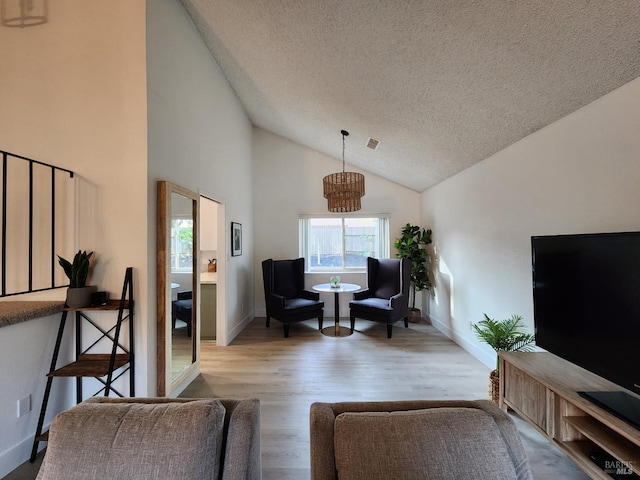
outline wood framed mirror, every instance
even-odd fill
[[[169,396],[174,389],[197,371],[199,346],[199,296],[199,195],[175,184],[165,181],[159,181],[157,185],[157,378],[157,395],[162,396]]]

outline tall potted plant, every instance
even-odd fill
[[[421,310],[415,307],[416,297],[416,292],[424,290],[428,290],[431,286],[429,275],[429,254],[425,247],[432,242],[432,231],[407,223],[401,232],[401,237],[396,239],[394,245],[398,251],[397,258],[407,258],[411,260],[411,271],[410,276],[411,282],[410,297],[409,320],[415,323],[420,321],[421,317]]]
[[[522,317],[514,314],[510,318],[498,321],[490,318],[484,313],[484,319],[477,323],[472,325],[477,337],[493,348],[497,353],[503,351],[527,351],[531,350],[531,346],[535,339],[535,336],[525,331],[522,322]],[[499,399],[499,359],[496,357],[496,368],[490,372],[489,381],[489,395],[491,400],[497,404]]]
[[[93,252],[79,251],[74,256],[73,263],[67,260],[58,255],[59,264],[63,269],[70,282],[67,292],[66,306],[72,308],[79,308],[89,306],[91,302],[91,294],[97,291],[97,286],[87,286],[86,283],[91,266],[90,262]]]

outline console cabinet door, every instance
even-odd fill
[[[504,396],[506,401],[515,409],[525,416],[534,424],[540,428],[543,432],[547,432],[547,394],[546,389],[543,385],[509,363],[505,363],[503,375],[505,375],[505,387]]]

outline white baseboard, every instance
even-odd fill
[[[488,367],[494,370],[496,363],[496,356],[486,352],[477,345],[464,337],[454,330],[450,328],[448,324],[444,323],[434,316],[430,315],[431,322],[434,327],[461,347],[475,358]]]
[[[248,313],[244,318],[229,331],[227,330],[226,341],[223,345],[227,345],[241,332],[246,328],[256,315],[252,312]]]
[[[31,451],[33,445],[34,435],[29,436],[0,454],[0,478],[3,478],[24,463],[30,459]],[[46,442],[40,442],[38,450],[39,452],[45,448],[46,448]],[[47,426],[43,427],[43,431],[49,430]]]

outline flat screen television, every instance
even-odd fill
[[[640,232],[541,236],[532,237],[533,302],[536,345],[588,370],[632,392],[640,394]],[[621,404],[631,403],[630,412],[619,412],[620,406],[603,405],[603,399],[581,392],[585,396],[640,428],[640,401],[635,403],[636,397],[624,395],[622,403],[619,398],[612,403]]]

